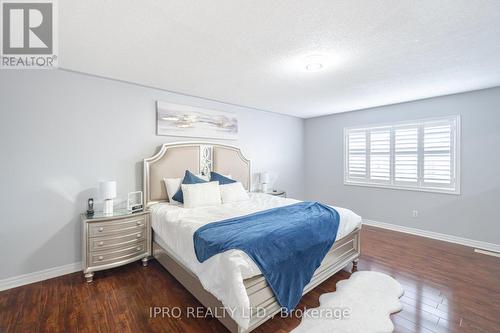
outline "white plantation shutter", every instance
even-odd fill
[[[390,128],[373,130],[369,131],[370,143],[370,161],[369,165],[370,175],[369,179],[378,182],[390,182],[391,173],[390,172],[391,167],[390,162],[390,143],[391,145],[390,136]]]
[[[345,184],[376,186],[441,192],[460,193],[458,172],[459,168],[459,116],[445,118],[416,121],[409,123],[380,126],[369,128],[350,128],[345,130]]]
[[[348,177],[351,179],[366,179],[367,175],[366,158],[366,149],[367,145],[366,138],[366,131],[351,131],[348,135],[348,163],[347,167]]]
[[[395,154],[394,163],[394,181],[409,184],[416,185],[418,182],[418,126],[412,126],[410,127],[394,128],[394,156]]]
[[[435,123],[427,123],[423,125],[423,178],[422,183],[437,187],[453,187],[455,180],[453,161],[453,145],[454,125],[450,122],[439,122]]]

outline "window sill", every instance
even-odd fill
[[[461,195],[460,189],[451,190],[438,188],[426,188],[408,187],[397,185],[375,184],[359,182],[348,181],[344,180],[344,185],[353,186],[369,187],[386,189],[393,190],[401,190],[419,192],[426,192],[443,194],[454,195]]]

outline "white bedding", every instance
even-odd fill
[[[194,250],[193,235],[196,230],[205,224],[272,208],[289,205],[300,201],[283,198],[265,194],[251,193],[250,200],[230,203],[214,206],[187,209],[180,205],[164,203],[156,204],[150,208],[155,241],[171,253],[174,257],[198,276],[204,288],[212,294],[230,309],[231,317],[243,328],[248,328],[249,299],[242,280],[261,274],[260,270],[251,258],[245,253],[239,250],[231,250],[214,256],[202,263],[197,260]],[[347,209],[335,207],[341,217],[337,236],[337,240],[343,238],[361,224],[361,217]]]

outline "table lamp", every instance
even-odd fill
[[[268,185],[270,178],[270,176],[268,172],[263,172],[261,173],[260,174],[260,178],[261,188],[262,192],[267,192],[268,190]]]
[[[100,191],[101,195],[104,200],[103,211],[104,214],[113,214],[113,199],[116,198],[116,181],[105,181],[100,183]]]

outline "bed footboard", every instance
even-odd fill
[[[281,310],[281,308],[268,284],[263,276],[261,275],[243,280],[250,300],[250,305],[252,309],[258,309],[261,315],[265,309],[265,316],[256,316],[252,313],[249,328],[245,330],[238,326],[236,322],[228,316],[217,319],[233,333],[246,333],[253,330],[262,324]],[[304,289],[304,294],[308,292],[321,283],[348,265],[356,260],[360,254],[360,228],[357,228],[348,235],[335,243],[325,257],[321,265],[315,272],[310,282]],[[204,289],[196,275],[175,259],[164,249],[154,241],[153,244],[153,255],[180,283],[206,307],[215,311],[223,307],[222,303],[211,294]]]

